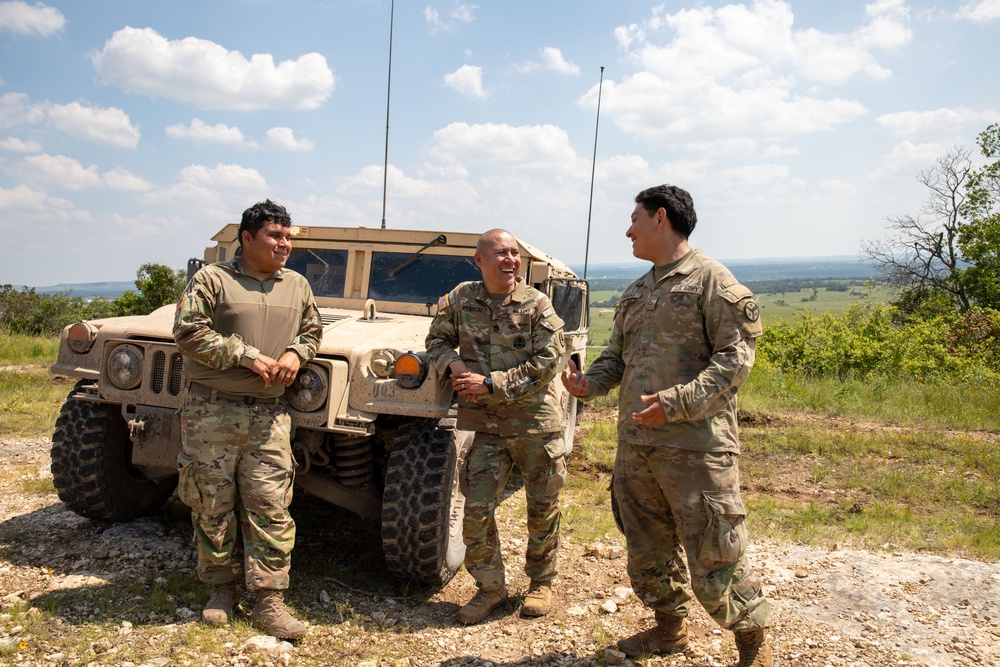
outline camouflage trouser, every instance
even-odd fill
[[[503,437],[477,432],[466,457],[460,481],[466,499],[463,536],[466,547],[465,567],[483,590],[496,590],[505,585],[505,572],[494,513],[514,464],[521,471],[526,493],[528,538],[525,573],[534,581],[551,581],[556,575],[560,520],[559,495],[565,481],[565,446],[560,432]]]
[[[640,446],[619,442],[614,470],[613,490],[627,542],[629,574],[635,593],[648,608],[685,617],[690,596],[683,587],[687,580],[682,552],[686,553],[692,591],[709,614],[720,626],[734,631],[770,626],[770,605],[761,590],[761,583],[753,574],[745,552],[749,540],[744,507],[739,492],[737,456],[729,453],[707,453],[662,446]]]
[[[182,449],[179,459],[179,498],[192,509],[192,519],[198,551],[198,577],[208,584],[222,584],[238,581],[244,568],[248,589],[287,589],[289,582],[290,558],[295,539],[295,524],[287,509],[292,497],[294,466],[290,445],[291,420],[283,401],[247,405],[243,402],[217,397],[213,403],[209,397],[187,391],[181,411]]]

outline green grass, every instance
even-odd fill
[[[58,338],[15,335],[0,331],[0,433],[13,437],[26,437],[51,434],[59,410],[74,382],[71,378],[51,375],[48,369],[55,362],[58,351]]]
[[[1000,389],[965,383],[927,383],[911,380],[892,380],[873,378],[840,380],[826,377],[810,377],[785,372],[765,364],[757,364],[740,392],[741,408],[752,412],[799,411],[834,416],[874,420],[890,424],[973,430],[1000,430]]]
[[[838,315],[846,312],[854,302],[867,303],[885,303],[893,296],[887,288],[875,287],[870,289],[856,288],[846,292],[828,291],[824,288],[799,290],[773,294],[755,294],[755,300],[759,306],[764,324],[797,318],[807,310],[815,312],[828,312]]]

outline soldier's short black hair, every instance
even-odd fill
[[[284,227],[288,227],[292,224],[290,216],[285,208],[268,199],[263,202],[259,202],[246,209],[243,213],[240,226],[238,231],[238,235],[242,248],[242,234],[244,230],[249,231],[252,237],[255,237],[258,230],[267,223],[272,221]]]
[[[679,187],[667,184],[663,184],[643,190],[635,198],[635,203],[641,204],[648,213],[653,214],[661,207],[665,209],[669,221],[674,232],[687,239],[695,228],[697,222],[697,218],[691,195],[686,191]]]

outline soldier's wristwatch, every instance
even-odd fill
[[[490,394],[494,393],[494,386],[493,381],[491,376],[487,375],[484,380],[483,384],[487,389]]]

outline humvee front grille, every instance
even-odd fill
[[[153,356],[153,366],[151,384],[151,388],[154,393],[159,394],[162,392],[165,372],[165,353],[161,351],[156,351]]]
[[[172,395],[176,396],[180,394],[182,385],[182,376],[183,356],[178,352],[174,352],[171,356],[171,366],[169,390]]]
[[[180,394],[182,383],[181,377],[183,362],[182,355],[177,352],[171,353],[169,363],[169,376],[168,374],[166,353],[162,351],[155,351],[153,358],[153,364],[151,386],[152,391],[157,394],[161,394],[166,380],[167,384],[167,390],[173,397]]]

